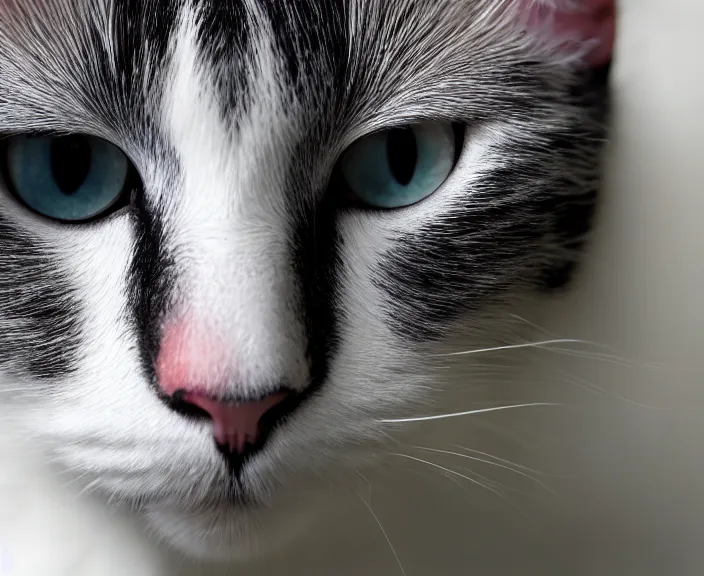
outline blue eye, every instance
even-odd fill
[[[17,136],[9,139],[3,151],[3,171],[14,194],[29,208],[46,217],[67,222],[77,222],[89,220],[104,214],[121,199],[128,183],[131,165],[124,153],[115,146],[101,139],[79,135],[62,136]]]
[[[372,207],[389,209],[409,206],[430,196],[443,184],[455,166],[458,145],[454,127],[449,123],[423,123],[407,127],[388,130],[360,139],[345,152],[340,162],[340,171],[347,185],[359,200]]]

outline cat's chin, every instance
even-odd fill
[[[288,545],[309,526],[315,516],[309,511],[277,511],[269,509],[247,509],[233,506],[226,509],[195,511],[186,511],[173,508],[164,508],[152,509],[146,513],[145,519],[150,529],[155,532],[159,539],[186,556],[196,560],[219,562],[244,562],[275,553]]]

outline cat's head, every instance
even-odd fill
[[[551,5],[483,0],[160,0],[0,0],[0,263],[0,396],[20,425],[60,465],[79,475],[87,489],[136,508],[158,535],[193,555],[242,556],[263,545],[297,500],[369,461],[398,425],[387,421],[410,415],[453,375],[437,353],[498,340],[503,320],[517,303],[566,283],[588,230],[599,183],[599,158],[605,135],[606,74],[614,5],[607,0],[576,18]]]

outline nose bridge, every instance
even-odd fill
[[[302,360],[305,351],[303,323],[299,317],[298,289],[292,265],[291,242],[287,234],[287,225],[270,214],[263,217],[254,210],[235,210],[227,212],[213,207],[210,219],[186,218],[172,235],[175,244],[174,259],[179,276],[171,322],[184,326],[176,331],[179,354],[171,357],[176,364],[185,361],[193,379],[225,380],[239,389],[227,391],[248,394],[272,381],[291,380],[294,387],[305,378]]]
[[[304,360],[306,337],[300,315],[298,284],[293,265],[293,226],[284,187],[285,167],[273,161],[266,167],[255,157],[247,158],[241,142],[223,139],[223,147],[204,159],[187,144],[181,154],[182,178],[180,188],[169,205],[166,235],[171,246],[172,261],[177,272],[173,299],[175,303],[164,325],[187,322],[191,326],[179,340],[180,356],[168,356],[175,365],[187,364],[170,372],[188,373],[193,380],[207,380],[226,394],[255,395],[274,381],[284,381],[294,388],[302,387],[307,377],[307,367]]]
[[[175,246],[174,257],[179,274],[178,301],[182,309],[175,313],[197,320],[199,328],[217,335],[225,349],[218,374],[229,372],[237,375],[238,386],[261,386],[262,382],[276,378],[297,381],[305,379],[303,361],[305,336],[299,315],[298,288],[292,262],[292,212],[285,187],[287,168],[286,154],[280,149],[276,155],[270,136],[244,119],[234,134],[211,120],[212,129],[206,133],[198,128],[196,142],[191,138],[179,138],[182,175],[182,183],[171,209],[169,237]]]

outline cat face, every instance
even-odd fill
[[[384,421],[406,416],[431,398],[429,389],[451,381],[458,367],[436,361],[438,354],[500,339],[502,319],[520,302],[566,283],[588,228],[598,187],[606,97],[604,68],[587,67],[584,46],[550,34],[550,19],[532,22],[545,10],[525,3],[444,0],[226,1],[140,0],[0,0],[0,163],[0,396],[20,425],[61,466],[79,475],[87,489],[134,508],[159,537],[196,556],[244,556],[270,542],[302,495],[367,463],[398,425]]]

